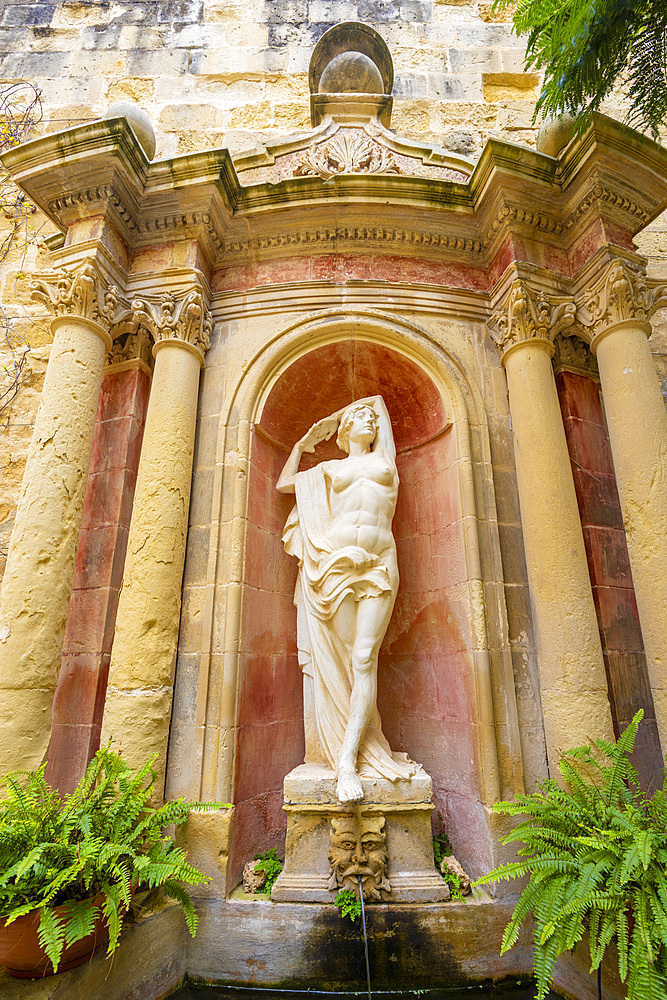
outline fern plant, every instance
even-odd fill
[[[517,0],[496,0],[495,10],[514,6],[513,23],[517,34],[527,33],[525,68],[544,69],[543,88],[537,102],[536,113],[557,114],[567,111],[578,114],[582,108],[581,126],[591,111],[596,111],[619,83],[629,103],[628,123],[649,132],[656,139],[667,115],[667,6],[663,0]]]
[[[530,876],[502,939],[503,954],[516,943],[521,925],[531,913],[534,918],[534,961],[538,1000],[546,997],[558,956],[574,948],[589,928],[591,972],[600,968],[608,944],[616,940],[620,978],[627,983],[627,1000],[664,1000],[667,991],[667,782],[651,797],[644,795],[629,759],[643,714],[640,710],[615,744],[595,739],[596,756],[588,745],[565,752],[559,766],[567,787],[561,787],[554,779],[543,782],[539,792],[494,805],[495,811],[526,818],[502,841],[522,843],[518,853],[522,860],[499,867],[477,881],[475,885],[526,876]]]
[[[334,905],[339,909],[341,917],[348,917],[351,922],[355,922],[362,914],[361,902],[353,890],[349,889],[341,889],[337,894],[334,900]]]
[[[114,952],[134,889],[160,887],[182,906],[189,932],[194,935],[198,920],[184,883],[199,884],[209,880],[189,863],[184,852],[165,834],[165,828],[183,823],[192,811],[218,808],[218,803],[194,803],[179,799],[154,808],[150,803],[157,776],[154,766],[156,754],[134,775],[120,756],[107,747],[97,751],[75,791],[63,799],[45,782],[45,765],[27,774],[10,774],[5,778],[6,796],[0,803],[0,916],[6,925],[34,910],[40,911],[39,939],[56,972],[64,948],[92,933],[96,919],[102,914],[109,929],[108,955]]]
[[[279,875],[283,869],[283,864],[277,854],[276,849],[270,849],[263,853],[254,855],[254,860],[258,862],[254,867],[254,872],[258,873],[262,872],[266,873],[266,879],[264,885],[256,891],[259,893],[265,894],[270,896],[273,886]]]

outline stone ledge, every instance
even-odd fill
[[[311,764],[302,764],[291,771],[284,779],[284,801],[286,809],[294,805],[301,810],[315,809],[319,806],[326,806],[328,810],[348,811],[359,804],[364,808],[375,805],[390,806],[395,810],[405,806],[412,809],[422,804],[432,810],[432,779],[419,764],[416,773],[409,779],[390,780],[360,775],[364,796],[362,803],[340,803],[336,796],[336,778],[332,769],[325,765]]]
[[[89,962],[67,972],[38,980],[15,979],[4,973],[0,973],[0,1000],[94,1000],[155,1000],[169,995],[185,978],[188,933],[180,907],[170,903],[141,917],[133,924],[125,925],[116,954],[108,961],[103,950]]]
[[[365,984],[364,948],[361,925],[342,918],[334,905],[311,903],[272,903],[234,898],[227,901],[199,900],[200,928],[188,951],[188,977],[190,982],[313,990],[357,990]],[[512,912],[514,899],[494,900],[477,889],[473,899],[443,903],[411,904],[375,903],[366,909],[373,990],[407,990],[480,984],[507,977],[528,978],[532,975],[532,953],[529,933],[525,929],[516,948],[500,957],[501,936]]]

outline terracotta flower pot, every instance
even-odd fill
[[[0,919],[0,963],[9,975],[18,978],[42,978],[54,974],[53,966],[39,942],[38,935],[40,920],[40,912],[35,910],[19,918],[7,926],[4,919]],[[73,968],[83,963],[105,946],[108,940],[108,930],[103,915],[97,918],[91,934],[67,947],[63,951],[58,968],[59,973]],[[64,912],[63,907],[57,907],[56,914]]]

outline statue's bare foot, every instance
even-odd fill
[[[338,770],[337,791],[337,797],[340,802],[353,802],[363,800],[363,789],[359,778],[354,767],[343,767],[339,766]]]

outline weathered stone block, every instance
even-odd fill
[[[112,49],[118,46],[121,30],[121,24],[114,24],[112,25],[96,25],[83,28],[81,35],[81,41],[83,49],[92,49],[96,50],[105,49]]]
[[[449,899],[449,890],[434,868],[430,819],[433,807],[431,779],[421,767],[412,778],[394,782],[361,777],[365,798],[357,804],[341,804],[335,796],[336,779],[329,767],[303,764],[291,771],[284,780],[284,807],[288,820],[285,867],[272,889],[272,899],[279,901],[332,902],[340,888],[354,888],[361,877],[365,899],[398,902],[436,902]]]
[[[25,4],[10,4],[5,7],[1,17],[1,24],[11,26],[49,25],[56,10],[56,3],[27,3]]]
[[[203,9],[204,5],[203,0],[159,0],[157,7],[157,18],[158,22],[187,22],[196,23],[202,21]]]
[[[521,100],[529,100],[537,95],[541,79],[538,73],[526,73],[489,72],[482,74],[482,84],[485,100],[491,102]]]

